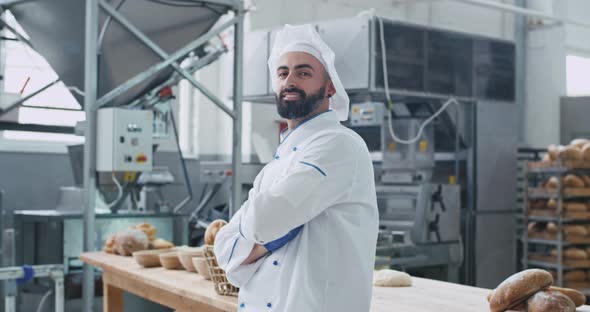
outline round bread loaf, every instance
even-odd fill
[[[564,288],[553,286],[552,286],[548,289],[551,291],[558,291],[570,298],[574,303],[576,307],[583,306],[586,302],[586,298],[584,294],[576,290],[568,288]]]
[[[552,176],[547,180],[545,184],[545,188],[550,189],[557,189],[559,182],[558,178],[554,176]]]
[[[204,240],[206,245],[213,245],[217,234],[220,229],[228,223],[224,220],[219,219],[214,221],[207,227],[205,234]]]
[[[564,207],[567,212],[586,212],[587,210],[587,205],[586,203],[572,202],[566,202],[565,204],[564,202]]]
[[[554,199],[549,199],[547,202],[547,208],[555,210],[556,208],[557,210],[557,201]]]
[[[590,187],[590,176],[586,175],[582,175],[581,177],[584,181],[586,185],[586,187]],[[590,159],[586,160],[589,161],[590,161]],[[590,153],[590,148],[589,151]]]
[[[564,177],[563,183],[565,187],[580,188],[581,188],[585,187],[585,183],[582,179],[577,176],[572,174],[569,174]]]
[[[567,146],[559,151],[558,154],[558,158],[562,160],[580,160],[584,159],[582,149],[579,148],[575,146]]]
[[[490,308],[491,312],[502,312],[508,309],[524,302],[532,295],[537,292],[548,288],[553,283],[553,279],[550,273],[544,270],[536,269],[528,269],[515,274],[503,281],[494,291],[490,299]]]
[[[588,229],[586,226],[582,225],[566,225],[568,226],[564,226],[564,234],[567,235],[581,236],[585,236],[589,235]]]
[[[530,298],[527,303],[528,308],[527,311],[530,312],[575,312],[576,307],[573,301],[569,297],[558,291],[553,290],[553,291],[547,290],[549,291],[540,291]]]
[[[569,145],[572,146],[574,146],[578,148],[582,148],[585,145],[589,143],[590,143],[590,140],[582,138],[577,138],[573,140],[572,140]]]
[[[404,272],[396,271],[397,270],[383,269],[385,270],[374,271],[373,280],[373,285],[380,287],[406,287],[412,285],[412,280],[410,275]]]
[[[550,161],[554,161],[557,160],[558,154],[560,149],[559,146],[552,144],[548,146],[547,153],[548,157]]]
[[[588,255],[586,251],[582,249],[576,248],[568,248],[563,251],[563,257],[564,259],[575,260],[588,260]],[[551,256],[556,257],[557,257],[557,249],[553,248],[551,252]]]
[[[547,224],[547,229],[548,233],[552,233],[553,234],[557,233],[558,229],[557,230],[557,226],[554,222],[550,222],[548,223]]]

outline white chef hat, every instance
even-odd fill
[[[274,77],[277,69],[280,56],[289,52],[305,52],[312,55],[322,63],[332,82],[335,88],[336,92],[329,100],[330,107],[336,114],[340,121],[347,120],[349,111],[349,98],[339,78],[334,65],[335,59],[335,55],[331,48],[322,40],[316,30],[311,24],[307,24],[299,26],[294,26],[287,24],[276,34],[275,41],[268,60],[268,64],[271,77]],[[276,80],[272,78],[273,89],[277,89]]]

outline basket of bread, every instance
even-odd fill
[[[209,274],[210,278],[214,283],[215,289],[218,294],[228,296],[237,296],[240,289],[231,284],[227,278],[225,271],[219,267],[214,251],[213,245],[214,245],[216,235],[223,226],[227,224],[227,222],[223,220],[215,220],[207,227],[205,234],[204,256]]]
[[[551,273],[547,271],[538,269],[529,269],[515,274],[506,279],[496,288],[489,293],[487,298],[491,312],[516,311],[541,312],[574,312],[576,308],[585,304],[586,300],[585,295],[578,291],[573,289],[557,287],[553,286],[553,277]]]

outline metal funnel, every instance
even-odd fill
[[[77,0],[44,0],[42,1],[30,1],[13,4],[9,8],[29,37],[32,44],[39,53],[44,56],[63,82],[67,85],[83,89],[84,65],[84,31],[85,1]],[[128,0],[121,5],[118,11],[147,36],[169,54],[184,46],[206,32],[216,23],[220,16],[228,11],[229,7],[208,1],[150,0]],[[98,97],[103,95],[132,77],[161,61],[159,57],[112,19],[105,33],[99,52]],[[122,105],[130,102],[166,80],[173,72],[173,68],[165,68],[154,76],[114,99],[109,105]],[[99,18],[99,30],[104,25],[107,15],[102,9]],[[109,1],[113,7],[119,5],[119,1]],[[74,94],[79,103],[84,103],[79,95]]]

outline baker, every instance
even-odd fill
[[[266,165],[255,179],[247,200],[216,237],[214,249],[219,264],[225,271],[230,282],[239,288],[239,311],[324,312],[369,312],[372,293],[372,281],[378,229],[378,215],[372,162],[366,144],[356,133],[339,124],[348,118],[349,99],[334,67],[335,55],[311,25],[295,26],[286,25],[277,35],[268,63],[279,115],[287,120],[288,128],[283,131],[273,161]]]

